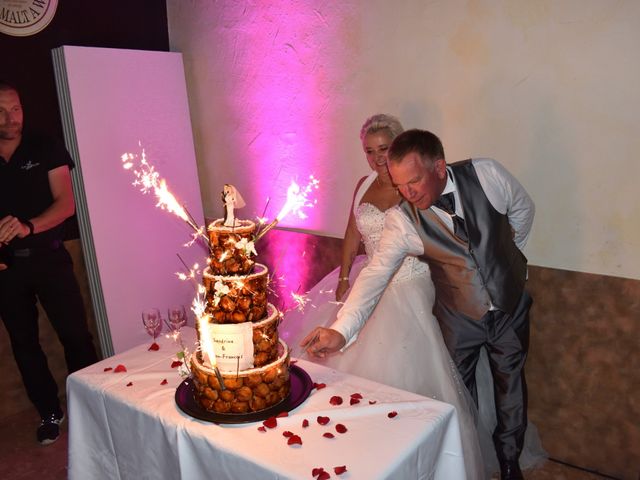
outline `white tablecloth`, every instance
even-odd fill
[[[179,409],[174,399],[176,389],[183,380],[171,365],[178,349],[172,340],[161,338],[159,351],[148,351],[150,342],[95,364],[71,375],[67,382],[69,425],[69,478],[73,480],[102,479],[284,479],[312,479],[312,468],[322,467],[336,479],[465,479],[465,474],[456,412],[450,405],[323,367],[303,360],[296,363],[310,375],[314,382],[327,384],[325,389],[313,389],[308,399],[286,417],[278,418],[278,426],[265,432],[257,430],[261,423],[218,425],[192,418]],[[304,443],[300,446],[289,446],[283,432],[287,430],[299,435]],[[188,328],[182,331],[187,344],[191,344],[196,333]],[[357,392],[364,397],[359,404],[350,405],[350,396]],[[315,421],[318,416],[328,416],[331,422],[323,427]],[[126,366],[127,372],[103,371],[120,364]],[[331,405],[330,397],[340,395],[344,401],[341,405]],[[334,474],[333,467],[347,466],[347,472],[339,476]],[[345,434],[336,433],[335,426],[339,422],[348,428]],[[333,432],[335,439],[323,438],[323,432]],[[393,419],[387,415],[391,410],[399,413]],[[307,428],[301,427],[304,419],[310,421]]]

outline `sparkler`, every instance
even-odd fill
[[[191,372],[191,370],[187,359],[189,355],[189,350],[185,345],[180,332],[179,328],[177,329],[172,325],[165,319],[164,321],[170,333],[166,334],[165,337],[172,340],[180,347],[180,351],[177,354],[177,358],[183,363],[180,367],[179,372],[181,376],[188,376]]]
[[[304,311],[306,304],[310,302],[310,300],[307,295],[308,294],[299,294],[295,292],[291,292],[291,295],[296,305],[296,309],[300,312],[304,312]]]
[[[187,223],[194,231],[192,244],[199,237],[205,240],[206,245],[210,248],[208,235],[207,237],[204,227],[199,227],[193,217],[184,206],[180,204],[168,187],[165,179],[160,177],[159,173],[151,163],[147,159],[145,150],[143,149],[140,157],[131,153],[124,153],[121,157],[125,171],[133,169],[133,173],[136,179],[132,184],[139,187],[140,191],[144,194],[151,192],[155,194],[157,201],[156,206],[171,213],[173,213]],[[139,165],[135,168],[135,162],[139,157]]]
[[[255,240],[257,242],[261,238],[289,213],[296,213],[301,220],[308,217],[302,210],[305,207],[313,207],[317,201],[315,200],[311,201],[308,197],[311,192],[319,188],[319,180],[315,179],[312,174],[306,186],[302,188],[293,180],[287,190],[287,199],[283,207],[273,221],[261,229],[256,235]]]
[[[192,283],[197,293],[199,285],[196,280],[196,275],[199,275],[201,272],[197,263],[190,268],[182,258],[179,254],[176,254],[180,261],[183,265],[188,273],[180,272],[176,272],[176,276],[183,281],[190,280]]]
[[[262,225],[266,222],[267,218],[265,216],[266,211],[270,202],[270,197],[267,197],[266,201],[265,206],[260,217],[258,217],[258,222]]]
[[[197,294],[192,303],[192,310],[196,316],[198,324],[198,330],[200,334],[200,345],[203,358],[203,363],[208,365],[213,369],[222,390],[226,389],[224,382],[216,363],[215,349],[210,331],[210,317],[206,310],[206,305],[203,297],[206,292],[204,286],[200,285]]]

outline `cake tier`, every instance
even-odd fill
[[[220,372],[226,389],[222,389],[214,370],[204,365],[198,351],[191,356],[191,368],[195,386],[194,394],[196,400],[205,410],[220,413],[234,413],[239,414],[264,410],[286,399],[290,391],[289,366],[289,352],[285,342],[279,341],[279,355],[277,360],[263,367],[236,372]]]
[[[267,304],[268,317],[264,320],[253,324],[254,365],[256,367],[261,367],[277,359],[278,355],[278,347],[279,343],[278,326],[280,322],[280,316],[278,310],[271,304]]]
[[[210,268],[205,269],[203,276],[203,282],[206,290],[207,312],[212,316],[214,323],[231,323],[256,322],[260,321],[265,317],[267,310],[267,297],[268,271],[267,267],[261,264],[255,264],[254,273],[247,275],[214,275]]]
[[[250,258],[252,254],[255,255],[255,249],[252,253],[253,243],[252,245],[255,228],[255,223],[249,220],[236,220],[236,226],[232,227],[224,226],[224,219],[216,219],[208,226],[208,233],[211,250],[209,260],[210,266],[214,274],[224,275],[235,274],[246,274],[250,272],[254,263]]]

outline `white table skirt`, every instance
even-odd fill
[[[456,411],[450,405],[301,360],[296,364],[307,372],[314,382],[327,384],[325,389],[313,389],[308,399],[286,417],[278,418],[278,426],[265,432],[257,430],[261,423],[218,425],[190,417],[179,409],[174,399],[176,389],[183,380],[171,365],[178,349],[172,340],[161,338],[159,351],[148,351],[150,342],[95,364],[71,375],[67,382],[69,425],[69,478],[73,480],[102,479],[137,479],[312,479],[312,468],[322,467],[336,479],[466,479]],[[282,433],[287,430],[299,435],[304,443],[300,446],[289,446]],[[182,332],[186,344],[192,344],[196,332],[186,327]],[[364,396],[359,404],[350,405],[350,396],[355,392]],[[335,395],[341,396],[345,402],[338,406],[331,405],[330,398]],[[333,467],[346,465],[348,472],[339,476],[334,474]],[[103,369],[123,364],[128,371],[120,373]],[[327,426],[318,425],[317,416],[328,416],[331,420]],[[336,423],[344,424],[349,430],[343,434],[335,432]],[[324,438],[322,434],[329,431],[336,436],[332,439]],[[394,419],[387,416],[392,410],[398,413]],[[309,427],[302,428],[303,419],[309,420]]]

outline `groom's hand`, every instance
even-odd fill
[[[338,351],[346,344],[346,340],[340,333],[335,330],[322,327],[317,327],[312,331],[301,341],[300,346],[306,349],[307,353],[313,357],[319,358],[323,358],[328,354],[334,353]]]

